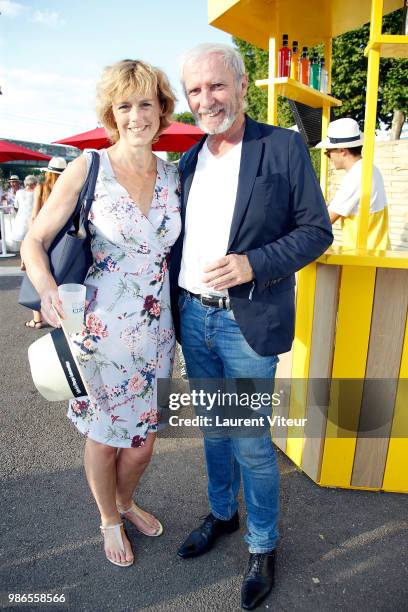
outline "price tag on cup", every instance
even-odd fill
[[[59,297],[62,302],[63,309],[65,314],[64,327],[67,333],[70,334],[81,332],[84,321],[86,290],[86,286],[84,285],[71,283],[60,285],[58,288]]]

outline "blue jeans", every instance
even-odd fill
[[[237,497],[242,473],[245,502],[247,510],[247,533],[245,537],[250,553],[265,553],[275,548],[278,537],[279,495],[279,472],[269,430],[266,434],[256,437],[239,437],[227,434],[214,436],[204,434],[204,446],[208,477],[208,496],[212,514],[221,520],[229,520],[238,509]],[[206,379],[260,378],[274,380],[278,356],[263,357],[257,354],[248,344],[241,333],[231,310],[203,306],[198,300],[182,290],[179,301],[181,324],[181,340],[189,378]]]

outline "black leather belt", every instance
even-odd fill
[[[207,296],[199,294],[195,294],[187,290],[185,290],[190,296],[200,301],[203,306],[212,307],[230,310],[230,300],[229,296]]]

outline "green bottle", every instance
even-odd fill
[[[321,66],[317,52],[313,56],[312,62],[310,68],[310,86],[315,89],[319,91],[320,90],[321,70]]]

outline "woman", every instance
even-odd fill
[[[135,488],[150,460],[157,426],[156,378],[170,376],[175,343],[170,311],[167,266],[169,252],[180,231],[177,169],[152,154],[152,144],[169,124],[175,100],[166,76],[159,70],[141,61],[125,60],[105,69],[97,91],[97,114],[114,144],[100,153],[100,168],[89,219],[94,261],[86,280],[88,302],[83,333],[72,336],[90,395],[70,402],[68,416],[86,437],[85,454],[85,469],[89,485],[99,509],[107,559],[116,565],[127,566],[133,563],[133,553],[119,516],[129,519],[144,535],[159,536],[163,527],[153,515],[139,508],[132,499]],[[86,152],[68,166],[24,242],[24,256],[30,263],[26,270],[41,297],[43,317],[53,326],[59,325],[52,306],[64,317],[54,280],[49,272],[46,252],[53,238],[72,213],[89,168],[90,154]]]
[[[59,177],[66,168],[67,164],[66,160],[62,157],[53,157],[50,161],[44,172],[44,180],[40,183],[37,186],[34,193],[34,204],[32,214],[32,221],[36,218],[42,208],[49,197]]]
[[[12,240],[19,242],[23,240],[28,230],[32,215],[34,200],[34,191],[37,184],[37,178],[33,175],[27,175],[24,180],[24,189],[17,191],[14,203],[15,210],[17,208],[17,213],[13,223],[12,236]]]
[[[66,160],[62,157],[53,157],[50,161],[44,173],[44,180],[34,188],[33,203],[31,217],[32,222],[37,216],[50,195],[60,175],[65,169],[67,165]],[[43,322],[40,311],[32,311],[33,315],[31,320],[25,322],[25,327],[33,329],[41,329],[43,326]],[[26,268],[25,264],[22,260],[22,269]]]

